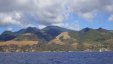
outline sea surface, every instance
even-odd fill
[[[113,52],[37,52],[35,53],[0,53],[0,64],[113,64]]]

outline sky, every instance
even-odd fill
[[[6,30],[17,31],[17,30],[31,26],[35,27],[40,28],[40,29],[51,25],[58,26],[74,30],[80,30],[87,27],[96,29],[101,27],[105,29],[112,30],[113,30],[113,0],[0,0],[0,33],[1,33]]]

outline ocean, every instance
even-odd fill
[[[0,53],[0,64],[113,64],[113,52],[33,52],[31,53]]]

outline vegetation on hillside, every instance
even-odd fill
[[[25,29],[20,30],[16,32],[7,31],[3,32],[0,36],[0,51],[5,52],[26,52],[43,51],[113,51],[113,32],[112,30],[108,30],[101,28],[97,29],[85,28],[79,31],[70,30],[68,29],[62,28],[55,26],[49,26],[41,30],[33,27],[29,27]],[[23,43],[25,45],[21,45],[20,47],[19,43]],[[34,41],[39,42],[36,44],[34,44]],[[28,44],[29,42],[34,45],[30,45]]]

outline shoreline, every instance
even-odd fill
[[[70,52],[75,52],[76,53],[81,52],[86,53],[84,52],[93,53],[97,53],[95,52],[99,53],[108,52],[113,52],[113,51],[101,51],[103,52],[95,51],[53,51],[55,52],[51,51],[43,51],[39,52],[0,52],[1,53],[52,53],[50,52],[54,53],[58,53],[67,52],[72,53]]]

